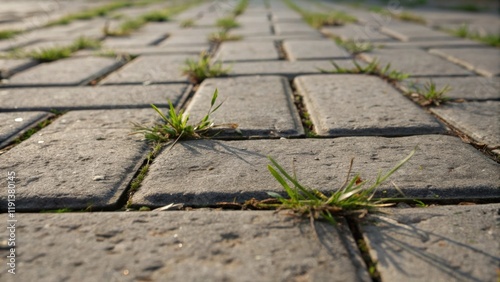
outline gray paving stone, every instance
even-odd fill
[[[0,148],[6,145],[18,136],[24,131],[50,116],[50,114],[46,112],[2,112],[0,115]],[[2,98],[2,103],[4,100]]]
[[[260,12],[253,13],[248,10],[248,7],[244,14],[238,16],[237,21],[243,25],[247,25],[264,24],[269,24],[269,22],[268,13],[264,11]]]
[[[236,34],[240,35],[244,37],[253,36],[262,36],[271,35],[271,27],[269,23],[267,22],[263,22],[265,23],[254,23],[243,25],[239,27],[231,29],[230,32],[232,34]],[[239,18],[237,22],[240,22]]]
[[[149,108],[151,103],[160,106],[168,106],[168,98],[175,104],[191,87],[187,84],[166,84],[164,85],[139,85],[113,86],[81,87],[54,87],[32,88],[10,88],[0,89],[0,110],[70,110],[93,109],[139,108]]]
[[[220,46],[214,58],[219,61],[227,62],[244,61],[274,60],[278,60],[279,56],[276,48],[274,42],[223,42]]]
[[[303,22],[299,22],[297,23],[275,23],[274,26],[274,30],[277,35],[292,34],[307,33],[314,34],[319,33],[319,31],[311,27],[305,23]]]
[[[377,58],[379,59],[380,63],[384,66],[389,63],[391,64],[391,69],[397,70],[409,74],[414,77],[417,76],[435,76],[472,75],[472,73],[459,66],[445,60],[439,57],[418,49],[378,49],[370,52],[360,54],[361,57],[369,62]]]
[[[377,31],[376,29],[369,26],[364,26],[352,24],[347,24],[347,25],[331,27],[324,27],[320,30],[324,33],[339,37],[343,40],[369,41],[372,42],[384,42],[382,43],[391,42],[396,42],[395,40],[388,36]]]
[[[337,189],[345,180],[351,158],[355,157],[352,173],[361,173],[362,179],[374,179],[379,171],[387,172],[404,158],[418,145],[419,150],[411,160],[390,178],[408,197],[414,197],[435,199],[460,198],[485,198],[500,197],[498,186],[498,175],[499,165],[456,137],[441,135],[425,135],[394,138],[372,137],[343,137],[332,139],[297,139],[275,140],[225,141],[201,140],[178,143],[171,151],[160,154],[153,163],[141,187],[133,197],[133,203],[137,206],[161,206],[173,203],[184,203],[188,205],[208,205],[223,201],[232,202],[242,202],[253,197],[261,199],[268,198],[267,192],[285,193],[279,183],[271,176],[266,167],[270,163],[266,156],[270,156],[277,160],[287,171],[292,172],[292,160],[296,158],[295,169],[299,180],[305,186],[326,191]],[[380,187],[380,196],[399,196],[389,181]]]
[[[500,101],[486,101],[484,102],[479,102],[455,103],[431,109],[431,111],[478,142],[486,144],[489,148],[496,149],[500,149]]]
[[[273,9],[272,14],[272,21],[281,23],[286,22],[303,22],[302,17],[299,13],[289,10],[291,11],[279,11]]]
[[[159,46],[181,46],[204,45],[208,44],[208,35],[211,33],[207,33],[206,35],[191,36],[187,36],[175,34],[170,35],[170,36],[159,44]]]
[[[277,214],[271,211],[217,211],[203,210],[199,211],[92,213],[39,214],[19,214],[19,237],[16,243],[20,244],[16,251],[18,271],[15,276],[6,272],[8,267],[4,262],[0,267],[0,280],[9,281],[126,281],[255,281],[257,276],[259,281],[371,281],[346,222],[342,220],[335,226],[317,221],[314,225],[319,238],[316,238],[308,220],[299,220],[282,213]],[[0,254],[5,258],[9,253],[8,249],[0,249]]]
[[[79,210],[91,207],[97,209],[115,207],[135,173],[142,163],[149,148],[139,135],[130,135],[131,131],[130,122],[143,122],[150,121],[154,115],[150,108],[141,110],[89,111],[68,112],[53,123],[17,146],[0,156],[0,171],[4,174],[8,171],[15,171],[17,176],[16,205],[16,211],[45,210],[67,208]],[[0,209],[5,210],[7,206],[7,192],[4,188],[0,193]]]
[[[479,47],[484,47],[484,45],[476,41],[465,39],[460,39],[456,40],[441,40],[419,41],[404,42],[398,41],[384,42],[380,42],[379,46],[382,48],[391,49],[396,49],[417,48],[421,49],[438,48],[456,48]]]
[[[290,39],[291,40],[320,40],[325,38],[319,33],[301,33],[303,34],[298,33],[300,34],[295,34],[275,35],[277,34],[269,35],[248,36],[241,38],[241,42],[251,41],[249,42],[256,41],[281,41]],[[233,34],[238,34],[235,32],[231,31],[228,33]]]
[[[238,123],[241,134],[245,137],[282,137],[299,136],[304,134],[299,115],[293,103],[293,94],[287,80],[282,77],[266,76],[248,77],[227,78],[209,79],[203,82],[187,109],[192,120],[200,120],[205,116],[215,89],[219,91],[219,101],[225,102],[212,116],[213,120],[218,124]]]
[[[26,71],[17,74],[11,77],[6,85],[25,85],[29,86],[42,85],[83,85],[119,67],[123,62],[114,59],[101,57],[80,57],[78,58],[68,58],[49,63],[42,63]]]
[[[453,49],[447,48],[449,49],[433,49],[429,50],[430,53],[438,55],[447,59],[477,73],[487,77],[498,76],[500,75],[500,50],[495,48],[467,48]]]
[[[105,48],[98,51],[92,50],[81,50],[73,54],[73,56],[87,56],[99,54],[104,54],[113,52],[119,55],[122,54],[126,54],[138,56],[141,55],[163,55],[186,54],[195,54],[199,55],[201,52],[209,50],[209,43],[204,45],[180,46],[179,45],[169,46],[132,46],[109,48]]]
[[[172,82],[187,82],[187,77],[182,74],[182,68],[187,58],[192,58],[196,60],[197,56],[181,55],[153,55],[149,56],[142,56],[129,63],[118,71],[113,73],[101,81],[101,84],[145,83]]]
[[[290,79],[301,74],[314,74],[321,73],[320,69],[329,70],[334,69],[333,65],[327,60],[312,60],[308,61],[297,61],[293,62],[287,61],[276,61],[254,62],[239,62],[232,64],[232,69],[230,74],[235,75],[280,75],[288,77]],[[355,67],[352,60],[334,60],[340,67],[349,68],[353,68]]]
[[[136,34],[130,36],[122,37],[108,37],[102,42],[104,46],[110,48],[136,46],[149,46],[154,45],[162,41],[167,37],[166,33],[164,34],[156,33],[158,34],[151,34],[140,34],[136,35]]]
[[[498,277],[498,265],[500,261],[500,229],[498,224],[500,205],[495,203],[490,205],[464,206],[442,206],[425,208],[399,209],[390,209],[386,215],[369,215],[361,226],[365,238],[367,239],[371,256],[377,261],[377,269],[380,273],[382,281],[495,281]]]
[[[395,21],[387,25],[385,25],[380,28],[380,32],[384,33],[397,39],[406,42],[410,41],[429,40],[454,40],[458,37],[454,37],[444,32],[434,30],[428,27],[423,26],[418,24],[404,23],[399,21]]]
[[[347,59],[352,58],[350,54],[345,50],[337,45],[332,41],[328,39],[321,40],[284,40],[283,46],[288,56],[291,61],[301,60],[320,59]]]
[[[314,125],[315,132],[321,136],[345,136],[370,135],[397,136],[423,134],[441,133],[445,130],[435,119],[422,110],[385,82],[378,77],[363,75],[312,75],[310,76],[300,76],[295,79],[295,84],[298,90],[304,97],[304,101]]]
[[[490,77],[492,78],[484,77],[435,77],[433,78],[422,78],[405,80],[402,84],[405,89],[411,89],[412,85],[414,87],[424,88],[428,83],[433,82],[439,90],[447,86],[448,85],[452,89],[445,95],[451,98],[458,99],[483,100],[494,99],[500,99],[500,92],[497,90],[500,89],[500,77]]]
[[[0,79],[8,78],[16,73],[26,69],[37,64],[37,62],[33,60],[29,59],[0,59]]]

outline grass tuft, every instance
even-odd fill
[[[356,22],[356,18],[347,14],[343,12],[337,11],[326,13],[321,13],[303,12],[302,15],[304,20],[310,25],[315,28],[319,28],[325,26],[338,26],[343,25],[347,23]]]
[[[221,18],[216,21],[215,25],[225,30],[230,30],[228,29],[239,27],[239,25],[235,20],[233,17],[224,17],[226,18]]]
[[[195,84],[200,83],[207,78],[223,76],[227,75],[230,69],[223,67],[221,62],[212,63],[210,57],[207,53],[203,52],[198,60],[187,59],[185,63],[186,65],[183,69],[183,74],[187,75],[190,80]]]
[[[195,23],[194,19],[186,19],[184,20],[179,23],[180,27],[185,28],[192,27],[196,24]]]
[[[372,51],[375,47],[374,46],[371,42],[358,41],[350,39],[348,40],[336,40],[336,43],[354,55],[360,54],[360,53]]]
[[[228,34],[228,32],[224,30],[221,31],[212,33],[208,36],[208,40],[213,43],[219,43],[229,41],[237,41],[242,39],[242,36],[238,35],[232,35]]]
[[[451,86],[447,85],[438,90],[435,84],[432,80],[428,82],[422,87],[419,87],[415,85],[411,86],[413,92],[411,95],[414,100],[423,106],[432,106],[430,105],[438,106],[450,100],[445,94],[451,91]]]
[[[1,30],[0,33],[0,40],[12,38],[13,37],[20,33],[20,31],[14,30]]]
[[[238,16],[242,14],[246,9],[248,5],[248,0],[240,0],[236,6],[233,11],[234,16]]]
[[[391,70],[391,65],[389,64],[382,68],[380,66],[378,60],[374,60],[365,66],[361,65],[355,61],[353,61],[355,67],[350,69],[341,67],[333,61],[330,61],[335,68],[331,70],[319,69],[322,73],[350,74],[362,74],[377,75],[391,82],[397,81],[401,81],[408,78],[409,76],[408,74],[400,72],[396,70]]]
[[[30,57],[36,60],[43,62],[50,62],[69,57],[75,52],[79,50],[88,49],[100,49],[101,45],[100,41],[92,38],[84,37],[78,37],[72,44],[68,46],[57,46],[49,48],[43,48],[31,52],[23,53],[22,51],[14,52],[13,57]]]
[[[500,35],[490,34],[481,34],[478,32],[472,31],[469,26],[470,25],[464,24],[461,25],[461,26],[455,29],[450,30],[446,30],[453,35],[458,37],[465,38],[477,41],[496,47],[500,47]]]

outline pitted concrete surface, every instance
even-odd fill
[[[238,0],[134,1],[126,5],[110,0],[60,1],[4,0],[0,6],[0,175],[4,179],[0,193],[0,256],[0,281],[375,281],[498,281],[498,204],[500,200],[499,57],[497,34],[500,24],[497,1],[477,1],[466,7],[467,1],[430,1],[395,7],[381,0],[353,5],[344,1],[250,0],[241,15],[233,16]],[[318,218],[313,223],[290,212],[235,210],[269,198],[269,192],[287,195],[268,169],[270,156],[305,185],[329,195],[343,184],[349,171],[372,183],[379,173],[387,172],[417,147],[416,154],[376,190],[375,197],[396,197],[397,206],[383,214],[343,214],[334,226]],[[168,113],[169,102],[189,115],[189,124],[204,118],[217,88],[222,105],[210,117],[217,126],[212,137],[201,140],[179,140],[156,147],[134,131],[135,126],[153,126],[163,121],[151,104]],[[198,60],[200,52],[207,52],[213,63],[221,63],[228,73],[196,84],[183,73],[187,59]],[[45,63],[29,57],[28,51],[55,52],[54,46],[66,47],[82,36],[102,42],[101,48],[75,51],[70,57]],[[434,87],[438,91],[449,86],[448,101],[438,106],[422,106],[414,90]],[[340,12],[355,17],[356,21],[313,27],[302,17]],[[222,31],[215,23],[222,17],[233,17],[240,27],[228,29],[226,34],[242,36],[239,41],[209,42],[211,34]],[[356,70],[356,64],[363,67],[377,59],[380,66],[409,76],[398,82]],[[50,24],[66,16],[110,5],[107,11],[62,25]],[[167,9],[172,13],[167,21],[144,22],[144,15]],[[109,32],[139,22],[142,26],[118,37]],[[459,9],[479,9],[475,14]],[[41,213],[54,210],[65,214]],[[178,211],[137,211],[157,209]]]

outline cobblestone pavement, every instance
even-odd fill
[[[500,53],[498,38],[500,23],[494,1],[482,1],[473,6],[447,4],[446,9],[436,0],[425,6],[405,6],[405,1],[363,1],[351,5],[347,1],[251,0],[244,12],[234,18],[240,24],[226,34],[241,37],[239,41],[210,42],[207,36],[219,31],[214,22],[232,14],[240,1],[228,0],[198,1],[139,1],[115,7],[111,11],[60,25],[52,23],[65,17],[118,2],[104,1],[6,1],[0,4],[0,39],[0,66],[0,169],[3,185],[0,189],[1,230],[0,247],[0,281],[497,281],[500,277]],[[238,210],[246,200],[267,200],[268,192],[285,193],[267,169],[270,155],[291,172],[292,166],[301,183],[327,193],[343,185],[353,157],[352,173],[360,173],[363,180],[375,178],[405,158],[416,146],[416,154],[379,189],[375,197],[405,198],[379,213],[338,216],[336,225],[320,220],[311,223],[285,211]],[[216,88],[223,105],[211,116],[217,124],[237,123],[238,129],[225,130],[211,139],[181,141],[170,149],[166,146],[148,163],[154,147],[140,136],[132,133],[132,123],[151,124],[160,120],[150,103],[167,110],[169,100],[196,120],[204,117]],[[195,84],[181,71],[187,59],[197,59],[203,51],[229,68],[229,74]],[[72,49],[72,56],[45,63],[26,54],[73,44],[81,35],[101,42],[100,50]],[[166,22],[147,22],[129,34],[114,37],[109,31],[119,31],[123,24],[166,8],[177,12]],[[302,13],[337,13],[337,24],[312,27],[302,17]],[[449,101],[424,100],[423,93],[434,86],[439,90],[450,86]],[[369,66],[370,62],[379,62],[378,72],[341,73]],[[476,39],[496,36],[496,48]],[[467,38],[456,37],[449,30],[460,32]],[[485,9],[477,13],[461,11],[465,9]],[[345,19],[345,14],[355,18],[354,22]],[[379,70],[390,64],[389,71]]]

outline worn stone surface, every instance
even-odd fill
[[[477,142],[482,143],[493,149],[500,149],[500,101],[485,101],[482,102],[455,103],[436,108],[432,108],[431,111],[452,125],[473,138]]]
[[[55,87],[33,88],[20,88],[0,89],[0,110],[53,110],[51,109],[63,110],[129,108],[149,108],[151,103],[160,106],[168,106],[168,100],[170,100],[175,104],[179,101],[182,95],[192,88],[186,84],[167,84],[165,85],[137,85],[115,86],[81,87]]]
[[[337,189],[345,180],[351,158],[355,157],[352,175],[359,172],[363,180],[374,179],[379,171],[387,172],[406,156],[418,145],[419,150],[409,162],[390,178],[408,197],[414,197],[434,199],[461,198],[485,198],[500,197],[498,172],[500,165],[485,157],[470,145],[462,143],[458,137],[435,135],[424,135],[398,138],[368,137],[348,137],[332,139],[301,139],[238,141],[190,141],[178,143],[173,149],[159,155],[153,163],[140,189],[133,197],[133,203],[137,206],[161,206],[173,203],[184,203],[188,205],[208,205],[223,201],[230,202],[242,202],[253,197],[268,198],[267,191],[284,193],[283,189],[265,168],[270,163],[266,157],[271,156],[281,164],[287,171],[292,172],[291,160],[295,159],[295,169],[298,178],[305,186],[326,191]],[[395,196],[399,195],[390,182],[382,185],[379,191],[387,191],[383,196]]]
[[[423,26],[418,24],[408,23],[404,23],[397,21],[383,26],[380,28],[380,32],[384,33],[401,41],[405,41],[406,42],[410,41],[429,40],[453,40],[457,38],[446,33],[439,31],[434,30],[428,27]]]
[[[239,62],[232,64],[232,68],[230,74],[235,75],[280,75],[292,78],[301,74],[314,74],[321,73],[321,69],[329,71],[335,69],[333,65],[327,60],[309,60],[307,61],[297,61],[293,62],[287,61],[276,61],[254,62]],[[354,68],[355,66],[351,60],[335,60],[335,63],[344,68]]]
[[[480,47],[484,47],[484,45],[479,42],[466,39],[458,39],[456,40],[437,40],[421,41],[403,42],[399,41],[383,42],[378,43],[380,48],[391,49],[406,49],[410,48],[417,49],[442,48],[452,48],[459,49],[457,48]]]
[[[4,281],[58,281],[62,280],[75,281],[93,280],[120,281],[254,281],[257,276],[260,281],[295,281],[303,279],[310,281],[371,281],[346,222],[342,220],[335,226],[319,221],[315,223],[316,236],[308,220],[301,220],[282,213],[277,214],[270,211],[216,211],[205,210],[198,211],[94,213],[38,214],[19,214],[19,222],[23,222],[19,229],[19,269],[15,276],[9,274],[5,263],[0,266],[0,278]],[[0,254],[4,257],[8,255],[8,250],[0,249]],[[39,246],[51,246],[46,249]]]
[[[497,90],[500,89],[500,77],[494,77],[490,78],[482,77],[435,77],[431,78],[421,78],[405,80],[401,85],[406,89],[411,89],[415,87],[425,89],[425,86],[432,82],[435,84],[437,89],[442,89],[448,85],[452,89],[444,95],[451,98],[458,99],[479,100],[496,99],[500,99],[500,92]]]
[[[332,41],[327,39],[321,40],[284,40],[283,47],[288,56],[289,60],[294,61],[299,60],[322,59],[348,59],[352,56],[345,50],[336,44]],[[311,52],[312,49],[315,52]]]
[[[275,34],[279,35],[290,34],[309,33],[314,34],[318,33],[318,31],[310,26],[303,22],[299,22],[295,23],[275,23],[274,26]]]
[[[237,123],[243,137],[282,137],[299,136],[304,134],[299,115],[294,105],[293,93],[286,79],[282,77],[266,76],[258,77],[245,77],[210,79],[204,81],[192,100],[187,110],[192,120],[201,120],[206,114],[216,87],[219,92],[219,101],[223,101],[223,105],[211,116],[213,121],[217,124]]]
[[[258,36],[262,36],[271,35],[271,28],[270,23],[267,22],[263,23],[257,23],[245,24],[239,27],[231,29],[230,32],[232,34],[236,34],[245,37]],[[239,18],[238,17],[238,22],[241,22]]]
[[[43,63],[11,77],[7,84],[10,85],[67,85],[81,85],[86,84],[94,79],[99,77],[119,67],[123,62],[114,59],[101,57],[81,57],[77,58],[68,58],[49,63]]]
[[[472,70],[484,76],[491,77],[500,75],[500,50],[495,48],[467,48],[453,49],[449,48],[447,49],[432,49],[428,52],[441,56],[470,70]]]
[[[20,133],[31,127],[35,125],[42,120],[49,117],[49,113],[45,112],[2,112],[0,115],[0,147],[2,147],[18,136]]]
[[[155,45],[165,39],[167,35],[159,33],[153,34],[145,34],[137,35],[122,37],[107,37],[103,42],[103,46],[111,48],[116,48],[134,46],[148,46]]]
[[[171,34],[168,38],[161,42],[158,46],[183,46],[202,45],[206,45],[208,42],[208,37],[210,33],[202,33],[204,34],[195,35],[195,34],[191,35],[177,34]]]
[[[320,30],[324,33],[339,37],[343,40],[368,41],[383,44],[390,42],[395,42],[395,40],[388,36],[377,31],[374,27],[368,26],[364,26],[352,24],[347,24],[347,25],[331,27],[324,27]]]
[[[37,62],[33,60],[29,59],[0,59],[0,79],[8,78],[12,75],[18,72],[26,69],[37,64]]]
[[[495,203],[490,205],[464,206],[445,206],[413,209],[393,209],[387,210],[387,214],[379,215],[369,215],[361,226],[364,236],[367,240],[371,256],[377,263],[377,268],[383,281],[487,281],[495,281],[498,277],[498,265],[500,261],[500,229],[498,224],[500,205]]]
[[[187,77],[182,72],[182,68],[187,58],[197,59],[197,56],[181,55],[152,55],[150,56],[141,56],[107,77],[99,83],[104,84],[150,83],[167,82],[187,82]]]
[[[223,42],[220,46],[216,55],[215,56],[215,60],[226,62],[243,61],[275,60],[279,59],[278,53],[274,43],[272,42]]]
[[[295,84],[298,90],[304,97],[304,101],[314,125],[315,132],[321,136],[353,136],[360,135],[395,136],[440,133],[445,129],[432,117],[419,108],[384,81],[374,76],[360,75],[313,75],[311,76],[300,76],[295,79]]]
[[[98,209],[115,207],[135,173],[144,160],[148,148],[139,135],[131,135],[131,122],[143,122],[150,121],[154,115],[150,108],[141,110],[85,111],[71,112],[62,116],[56,121],[19,145],[0,156],[0,171],[5,175],[10,171],[15,171],[17,179],[16,202],[16,210],[20,211],[45,210],[67,208],[78,210],[87,208]],[[0,210],[7,210],[7,190],[3,188],[0,192]]]
[[[384,66],[389,63],[391,64],[391,69],[397,70],[411,75],[412,76],[435,76],[472,75],[472,73],[459,66],[439,57],[418,49],[378,49],[370,52],[360,54],[365,60],[370,61],[378,58],[381,64]]]

